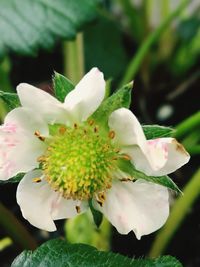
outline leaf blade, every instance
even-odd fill
[[[169,176],[165,175],[161,176],[149,176],[144,173],[140,171],[135,169],[133,165],[130,161],[126,161],[126,160],[121,159],[119,160],[118,161],[118,165],[121,170],[131,175],[132,178],[138,180],[136,179],[141,179],[158,184],[173,190],[178,193],[182,193],[182,192],[179,188],[172,180]]]
[[[54,239],[49,241],[45,243],[33,252],[27,251],[22,252],[14,261],[10,267],[26,267],[24,266],[35,267],[39,266],[48,267],[52,267],[56,266],[65,267],[71,266],[69,267],[113,267],[117,266],[136,267],[182,267],[182,265],[179,261],[172,257],[168,256],[162,257],[155,259],[131,259],[121,255],[110,252],[105,252],[99,251],[93,247],[87,245],[81,244],[71,244],[67,243],[63,240],[58,239]]]
[[[64,102],[64,100],[68,93],[72,91],[74,88],[74,86],[72,82],[64,76],[56,72],[54,72],[53,80],[54,90],[54,91],[56,98],[62,102]]]
[[[133,82],[130,83],[124,86],[118,90],[113,94],[109,97],[105,99],[101,105],[92,116],[94,120],[98,122],[102,122],[102,117],[104,122],[106,125],[107,123],[109,115],[113,112],[113,111],[122,107],[128,108],[130,107],[131,99],[131,91],[133,86]]]

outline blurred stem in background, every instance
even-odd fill
[[[10,77],[11,63],[9,57],[7,56],[8,57],[4,57],[4,58],[0,63],[0,90],[8,92],[13,92],[13,88],[11,84]],[[3,101],[0,100],[0,122],[2,122],[6,114],[7,113],[6,108],[3,102]]]
[[[154,242],[150,251],[149,256],[152,258],[160,256],[165,250],[176,231],[182,223],[188,212],[192,207],[195,201],[200,194],[200,169],[198,169],[186,185],[183,190],[183,195],[179,196],[179,197],[175,202],[172,208],[172,210],[165,226],[161,229],[156,238]],[[192,117],[187,118],[176,127],[176,131],[174,135],[175,138],[182,139],[182,142],[187,150],[191,155],[195,155],[200,154],[200,137],[199,133],[200,125],[200,111],[197,112],[191,116]]]
[[[174,135],[174,137],[182,140],[182,142],[186,149],[191,155],[195,155],[200,154],[200,136],[199,132],[200,128],[200,111],[199,111],[188,118],[187,118],[176,127],[176,131]]]
[[[9,237],[6,237],[0,240],[0,253],[2,251],[11,245],[12,245],[13,242],[12,241]]]
[[[134,56],[130,62],[123,78],[119,86],[120,87],[125,84],[132,80],[135,76],[135,75],[138,71],[146,55],[150,49],[153,44],[155,44],[160,37],[162,33],[166,30],[170,24],[185,8],[190,2],[189,0],[182,0],[179,6],[170,14],[166,17],[157,29],[150,34],[143,43],[140,47],[138,51]]]
[[[149,253],[149,257],[154,258],[158,257],[159,256],[163,253],[164,253],[166,248],[176,231],[179,227],[183,221],[189,210],[192,208],[193,204],[197,198],[200,194],[200,169],[195,172],[195,173],[183,190],[183,195],[180,196],[175,203],[173,207],[169,217],[166,224],[158,234],[153,244]]]
[[[22,249],[29,249],[34,250],[37,246],[37,244],[35,240],[26,229],[22,224],[21,222],[17,220],[15,216],[1,203],[0,204],[0,226],[2,226],[7,232],[12,239],[12,240],[18,244],[19,244]]]
[[[75,40],[71,41],[65,41],[63,44],[63,51],[64,71],[64,75],[70,79],[76,85],[79,81],[84,75],[84,54],[83,33],[78,33]]]

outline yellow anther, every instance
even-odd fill
[[[41,178],[37,177],[33,179],[33,182],[36,183],[40,183],[41,182]]]
[[[91,127],[94,123],[94,119],[93,121],[92,119],[88,121],[88,123]]]
[[[67,129],[65,126],[61,126],[59,129],[59,133],[62,135],[65,134],[65,133]]]
[[[94,132],[97,133],[99,129],[98,130],[98,126],[95,126],[94,128]]]
[[[78,214],[81,212],[80,206],[76,206],[76,210]]]
[[[115,135],[115,132],[113,130],[109,132],[108,136],[110,139],[114,139]]]
[[[121,178],[120,181],[125,182],[132,181],[132,179],[130,178]]]
[[[125,154],[121,156],[123,157],[122,158],[126,160],[131,160],[131,157],[129,155]]]
[[[45,141],[45,137],[41,136],[39,131],[35,131],[34,135],[37,137],[38,137],[39,140],[44,141]]]

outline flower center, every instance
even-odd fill
[[[112,177],[111,172],[117,169],[116,158],[118,151],[112,143],[112,138],[114,138],[114,132],[109,132],[108,136],[100,132],[96,125],[95,127],[92,121],[89,123],[80,125],[74,124],[73,129],[62,125],[53,126],[53,132],[49,142],[49,145],[44,155],[38,159],[41,163],[41,166],[44,172],[46,179],[54,190],[60,192],[65,198],[83,200],[90,199],[95,194],[99,194],[112,186]]]

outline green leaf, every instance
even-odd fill
[[[74,86],[72,82],[64,76],[56,72],[53,78],[54,91],[56,98],[62,102],[64,102],[64,100],[68,93],[74,89]]]
[[[36,54],[38,48],[49,49],[54,45],[57,40],[61,38],[70,39],[74,38],[78,30],[80,30],[84,24],[95,18],[96,14],[96,7],[100,0],[56,0],[0,0],[0,34],[1,38],[0,43],[0,54],[3,54],[8,49],[21,54],[32,55]]]
[[[95,209],[94,208],[92,204],[92,202],[90,199],[89,204],[90,208],[94,221],[94,222],[98,228],[101,224],[103,219],[103,217],[102,213]]]
[[[86,69],[89,70],[94,66],[98,66],[99,69],[103,71],[106,79],[113,77],[119,77],[123,73],[126,68],[128,62],[128,58],[125,52],[123,41],[123,33],[119,26],[120,25],[111,18],[105,17],[99,17],[95,23],[90,24],[85,28],[84,35],[84,43],[85,61]],[[95,53],[91,53],[91,51],[95,51]],[[99,34],[101,32],[104,34]]]
[[[15,93],[10,93],[2,91],[0,91],[0,98],[7,104],[9,111],[15,108],[20,106],[21,105],[17,94]]]
[[[182,192],[178,187],[171,179],[170,177],[166,175],[162,176],[149,176],[140,171],[136,170],[131,162],[126,160],[121,159],[119,160],[118,161],[118,165],[121,170],[131,175],[132,180],[137,179],[143,179],[147,181],[151,182],[164,186],[173,190],[177,192],[178,193],[182,193]]]
[[[168,127],[157,125],[143,125],[142,127],[145,135],[147,139],[152,139],[164,137],[169,137],[173,135],[174,131],[174,129],[170,127]]]
[[[109,97],[105,99],[101,105],[97,110],[92,116],[95,121],[103,123],[102,122],[102,121],[107,125],[108,118],[109,116],[113,111],[122,107],[129,108],[131,101],[131,91],[133,86],[133,82],[131,82],[120,89],[118,90],[113,94]]]
[[[170,256],[166,256],[155,259],[131,259],[121,255],[109,252],[105,252],[99,251],[93,247],[87,245],[81,244],[67,244],[65,240],[55,239],[47,242],[40,246],[37,250],[33,252],[29,251],[25,251],[20,254],[14,261],[10,267],[36,267],[40,266],[45,267],[53,267],[57,266],[62,267],[115,267],[117,266],[122,267],[182,267],[182,265],[179,261],[174,258]]]
[[[20,173],[15,176],[9,179],[4,181],[5,180],[1,180],[0,183],[0,184],[13,183],[19,183],[21,179],[22,179],[25,174],[24,173]]]

